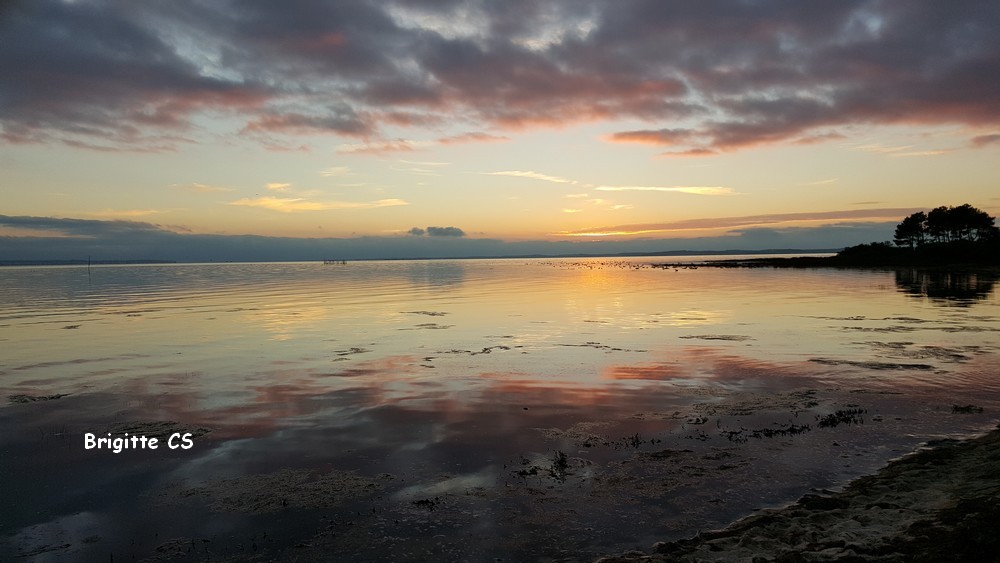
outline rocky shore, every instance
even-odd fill
[[[806,495],[794,504],[783,508],[763,511],[718,531],[703,532],[692,538],[655,544],[650,553],[633,552],[602,558],[601,563],[684,561],[770,562],[829,561],[1000,561],[1000,443],[999,427],[987,435],[964,441],[945,440],[892,462],[876,474],[857,479],[840,492]]]

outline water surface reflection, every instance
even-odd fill
[[[610,262],[470,261],[462,264],[430,263],[242,266],[217,272],[189,271],[145,295],[139,289],[122,304],[101,293],[89,301],[29,297],[4,311],[0,337],[17,342],[0,366],[0,394],[37,397],[37,401],[0,406],[0,472],[4,475],[0,549],[38,559],[131,557],[308,559],[343,558],[374,560],[590,558],[718,527],[758,507],[788,502],[813,488],[835,487],[932,437],[965,435],[991,426],[1000,407],[997,299],[988,292],[974,309],[938,307],[894,291],[892,274],[867,272],[663,271]],[[167,421],[166,428],[197,432],[194,449],[112,452],[83,450],[83,432],[107,433]],[[834,427],[818,422],[841,409],[858,409],[858,419]],[[966,403],[984,408],[982,413],[953,411]]]
[[[926,271],[914,269],[896,270],[895,275],[897,287],[907,294],[918,297],[925,297],[942,304],[965,307],[973,305],[988,298],[994,290],[995,285],[1000,276],[995,272],[948,272]]]

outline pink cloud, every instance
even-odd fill
[[[880,208],[882,209],[845,210],[818,212],[775,214],[733,217],[706,218],[656,223],[633,224],[599,227],[554,233],[565,236],[584,237],[647,234],[699,230],[744,228],[757,226],[820,221],[836,222],[865,220],[876,221],[897,220],[918,210],[907,208]]]
[[[976,147],[983,147],[996,144],[1000,144],[1000,133],[996,134],[990,134],[977,136],[971,139],[971,144]]]
[[[0,139],[7,143],[61,143],[100,150],[166,150],[216,134],[200,128],[204,118],[222,117],[248,140],[273,148],[301,147],[300,134],[387,139],[392,126],[428,128],[424,138],[433,138],[442,124],[462,123],[491,137],[528,127],[559,127],[594,120],[644,122],[647,127],[613,133],[607,140],[670,147],[665,156],[695,156],[781,143],[816,143],[838,138],[851,125],[1000,125],[1000,47],[994,39],[1000,7],[996,2],[836,2],[804,5],[763,3],[719,4],[554,0],[544,5],[562,21],[588,21],[586,31],[539,36],[538,22],[527,16],[541,4],[526,0],[520,13],[498,4],[454,0],[444,3],[420,2],[408,7],[412,21],[402,22],[385,3],[357,1],[328,3],[260,4],[242,11],[186,0],[167,3],[92,2],[32,2],[19,4],[16,18],[6,18],[0,72],[5,77],[0,118]],[[465,34],[419,22],[446,19],[460,7],[478,15],[475,33]],[[441,143],[501,140],[470,134],[440,138]],[[995,144],[991,134],[973,138],[973,147]]]
[[[675,151],[665,151],[657,154],[658,156],[667,157],[696,157],[713,156],[719,154],[718,151],[702,147],[695,147],[690,149]]]

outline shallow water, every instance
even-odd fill
[[[587,559],[721,526],[760,507],[787,503],[811,489],[836,488],[929,440],[970,435],[992,427],[1000,410],[1000,305],[990,277],[866,271],[686,268],[652,268],[647,259],[500,260],[115,266],[0,268],[0,397],[16,397],[0,405],[0,554],[49,558],[274,559],[488,560]],[[171,421],[170,430],[196,430],[191,450],[85,450],[83,436],[149,432],[151,421]]]

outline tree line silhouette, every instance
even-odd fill
[[[905,218],[896,226],[893,240],[898,247],[908,246],[912,251],[928,242],[947,243],[959,241],[988,241],[1000,238],[1000,230],[995,225],[995,219],[987,213],[966,203],[956,207],[939,206],[927,213],[917,212]]]
[[[753,258],[746,260],[725,260],[713,263],[720,267],[749,268],[902,268],[951,273],[952,277],[944,276],[943,283],[920,281],[921,287],[944,287],[940,293],[957,290],[979,294],[981,290],[986,296],[1000,279],[1000,230],[993,224],[997,221],[987,213],[966,203],[957,207],[938,207],[926,213],[922,211],[912,214],[897,225],[893,242],[873,242],[846,247],[834,256],[796,256],[788,258]],[[969,282],[953,275],[973,272]]]
[[[902,266],[931,267],[1000,266],[1000,231],[995,225],[995,218],[968,203],[954,207],[941,206],[926,212],[917,212],[905,218],[897,225],[892,242],[875,242],[845,248],[829,261],[831,266],[892,267]]]

